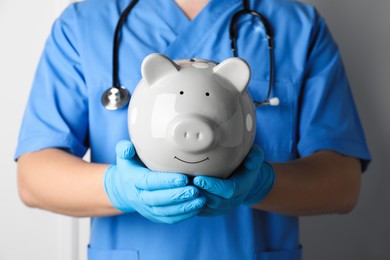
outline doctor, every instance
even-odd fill
[[[121,13],[129,4],[128,0],[103,0],[75,3],[69,6],[55,22],[40,61],[25,113],[15,156],[18,161],[18,185],[21,198],[26,205],[76,217],[91,217],[91,237],[88,251],[89,259],[297,259],[301,259],[302,249],[299,239],[298,216],[339,213],[343,214],[352,210],[358,199],[361,172],[367,166],[370,156],[338,50],[323,20],[313,8],[306,4],[283,0],[249,0],[249,7],[261,13],[269,20],[274,32],[275,79],[272,94],[280,99],[279,107],[261,106],[257,108],[257,130],[254,147],[241,167],[227,180],[198,176],[191,183],[185,175],[178,173],[157,173],[148,170],[136,159],[132,145],[128,141],[127,108],[111,111],[101,105],[101,96],[111,84],[112,60],[112,42],[114,30]],[[174,59],[193,57],[221,61],[232,56],[229,34],[229,22],[234,13],[244,8],[242,0],[139,0],[125,21],[121,33],[121,44],[119,50],[119,76],[121,84],[132,93],[140,78],[140,66],[144,57],[151,53],[160,52]],[[237,40],[238,55],[248,61],[252,69],[249,91],[255,100],[263,100],[267,93],[269,78],[268,47],[264,26],[255,17],[243,16],[238,22],[239,32]],[[88,148],[91,152],[91,163],[81,160]]]

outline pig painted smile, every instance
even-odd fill
[[[195,161],[191,162],[192,161],[187,161],[183,160],[176,156],[173,158],[176,159],[182,162],[189,164],[195,164],[203,162],[210,159],[208,158],[210,157],[206,157],[205,159],[199,161]]]

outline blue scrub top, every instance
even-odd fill
[[[280,97],[280,105],[276,107],[257,107],[257,129],[255,142],[263,148],[267,162],[283,162],[309,155],[319,150],[330,150],[362,159],[363,167],[371,160],[338,49],[325,24],[314,8],[306,4],[286,0],[252,0],[249,6],[264,14],[269,20],[274,30],[276,73],[272,96]],[[115,144],[120,140],[129,138],[127,126],[127,109],[112,111],[105,110],[100,102],[102,93],[112,84],[112,45],[114,30],[120,14],[128,4],[129,0],[91,0],[70,5],[56,21],[41,58],[24,117],[15,158],[25,153],[52,147],[63,148],[81,158],[90,147],[92,161],[99,163],[115,163]],[[196,217],[178,224],[156,224],[135,213],[112,217],[93,218],[91,222],[91,238],[89,248],[89,259],[157,259],[161,260],[188,259],[302,259],[297,218],[260,211],[241,206],[228,214],[215,217]],[[189,21],[174,1],[162,0],[141,0],[133,10],[123,26],[121,36],[119,72],[121,84],[132,92],[141,77],[140,65],[144,57],[151,53],[160,52],[173,59],[194,58],[210,59],[219,62],[232,56],[228,29],[231,16],[243,6],[241,0],[212,0],[193,21]],[[249,90],[255,100],[262,101],[268,89],[269,70],[267,41],[264,28],[255,18],[246,16],[239,19],[238,54],[249,62],[252,72]]]

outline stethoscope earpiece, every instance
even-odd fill
[[[270,99],[266,99],[265,101],[261,102],[256,102],[255,100],[255,105],[256,107],[261,106],[267,105],[274,106],[278,106],[280,103],[280,101],[278,97],[274,97]]]
[[[112,87],[106,90],[103,94],[101,100],[103,106],[108,110],[116,110],[121,108],[125,106],[129,103],[130,98],[130,94],[128,90],[122,86],[120,87]]]
[[[280,103],[280,101],[278,97],[274,97],[269,100],[269,105],[274,106],[278,106]]]

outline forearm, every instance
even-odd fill
[[[334,153],[326,151],[321,151],[308,157],[285,163],[273,163],[276,177],[274,187],[268,196],[259,204],[254,206],[255,208],[282,214],[298,216],[334,213],[346,213],[353,209],[357,201],[359,193],[361,173],[359,160]]]
[[[104,172],[109,165],[89,163],[66,152],[59,149],[46,149],[41,151],[26,154],[20,157],[18,161],[18,186],[21,199],[26,205],[51,211],[62,214],[79,217],[102,216],[120,214],[117,210],[112,207],[104,191],[103,180]]]

